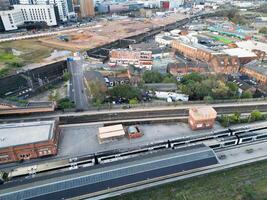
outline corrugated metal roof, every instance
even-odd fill
[[[43,195],[47,195],[54,193],[62,192],[62,195],[73,189],[91,185],[94,184],[98,184],[101,189],[102,183],[111,181],[108,187],[112,187],[112,179],[113,180],[125,179],[130,183],[139,177],[139,180],[149,178],[153,178],[170,173],[175,173],[192,169],[217,164],[218,162],[213,150],[202,144],[176,150],[169,150],[148,155],[142,156],[142,158],[138,157],[113,163],[113,165],[101,165],[91,170],[55,178],[43,181],[37,181],[27,184],[1,190],[0,199],[24,199],[36,197]],[[126,178],[132,176],[131,180]],[[98,190],[96,186],[95,188],[96,192]],[[114,187],[119,183],[121,182],[117,182]],[[159,173],[151,173],[156,171]]]

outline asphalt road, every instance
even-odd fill
[[[74,101],[75,102],[76,110],[84,110],[88,109],[88,100],[85,92],[85,88],[83,80],[83,60],[75,60],[73,61],[69,61],[68,64],[68,68],[72,76],[71,77],[70,96]]]

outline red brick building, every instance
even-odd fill
[[[214,72],[217,73],[230,74],[237,73],[239,70],[240,65],[239,60],[237,56],[231,56],[224,54],[214,54],[211,60],[210,61],[210,65]]]
[[[146,69],[151,70],[152,64],[153,64],[152,57],[152,51],[133,51],[125,49],[120,49],[116,50],[111,50],[110,52],[110,56],[109,65],[112,66],[126,66],[133,65],[138,68],[142,68]]]
[[[16,161],[25,160],[52,155],[56,155],[58,150],[58,144],[60,131],[58,125],[56,121],[43,121],[39,122],[33,122],[21,123],[5,124],[0,126],[0,163],[14,162]]]
[[[267,63],[266,61],[262,61],[254,60],[249,63],[245,64],[241,69],[241,73],[248,75],[250,77],[255,79],[262,84],[266,85],[267,83]]]
[[[169,63],[167,66],[167,72],[173,75],[174,76],[181,76],[190,73],[194,72],[199,73],[209,73],[209,71],[208,64],[204,63],[191,62],[187,62],[185,63]]]
[[[176,52],[183,55],[184,56],[193,60],[198,60],[207,63],[209,63],[210,68],[216,73],[221,73],[228,74],[237,73],[239,69],[240,64],[239,59],[237,56],[231,56],[223,53],[219,53],[204,47],[204,46],[199,44],[195,44],[191,45],[183,43],[179,41],[173,41],[172,43],[172,47],[175,51]]]
[[[188,122],[192,130],[195,130],[212,128],[215,122],[216,116],[217,118],[217,113],[212,107],[206,106],[204,107],[200,107],[196,108],[196,107],[189,109],[189,115]]]

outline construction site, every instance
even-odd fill
[[[43,43],[50,46],[75,51],[94,48],[117,40],[129,37],[143,33],[155,28],[158,27],[173,23],[179,20],[186,18],[186,15],[179,13],[171,13],[163,17],[155,17],[151,19],[125,18],[114,17],[110,20],[105,19],[92,26],[63,31],[58,32],[57,34],[49,37],[40,38],[39,40]]]

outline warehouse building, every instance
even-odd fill
[[[204,107],[200,107],[196,108],[196,107],[189,109],[189,116],[188,121],[190,126],[192,130],[197,130],[201,129],[212,128],[215,122],[216,116],[217,118],[217,113],[212,107],[206,106]]]
[[[0,125],[0,163],[13,162],[23,160],[27,160],[40,157],[48,156],[57,154],[58,146],[59,135],[60,131],[58,125],[56,121],[42,121],[40,122],[14,123],[10,124],[6,124]]]

